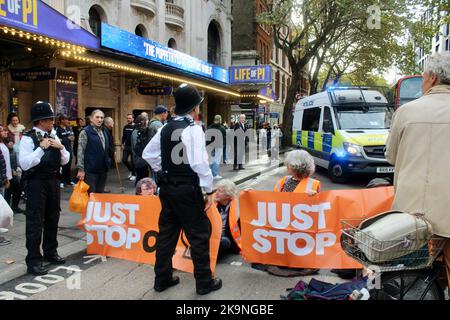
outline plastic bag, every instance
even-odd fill
[[[88,191],[90,187],[90,186],[80,179],[77,184],[75,186],[72,194],[69,201],[69,210],[75,212],[82,214],[85,213],[86,208],[89,201],[89,196]]]
[[[13,211],[5,200],[1,194],[0,195],[0,228],[7,228],[12,227],[13,223],[13,215],[14,215]]]

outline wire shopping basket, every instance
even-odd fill
[[[367,268],[372,269],[376,268],[381,272],[424,269],[431,267],[432,263],[442,250],[445,243],[445,239],[434,237],[430,237],[423,239],[410,238],[406,237],[400,240],[388,241],[383,241],[376,239],[369,234],[354,225],[359,225],[360,220],[342,220],[341,246],[344,251],[348,255],[359,262]]]

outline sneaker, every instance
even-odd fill
[[[0,228],[0,233],[8,233],[9,229],[4,228]]]
[[[10,241],[5,239],[4,237],[0,237],[0,246],[4,246],[9,244],[11,243]]]
[[[212,178],[215,180],[219,180],[224,178],[223,177],[219,175],[216,176]]]
[[[72,186],[76,185],[76,183],[72,181],[70,183],[71,187]]]
[[[127,178],[128,179],[129,179],[134,175],[130,172]]]
[[[132,176],[128,179],[131,181],[135,181],[136,180],[136,176]]]
[[[65,186],[64,183],[60,183],[60,189],[64,189]]]

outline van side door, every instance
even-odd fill
[[[302,135],[301,142],[302,148],[310,152],[313,156],[317,157],[317,153],[320,149],[320,133],[319,131],[322,112],[322,107],[314,107],[312,108],[308,108],[303,110],[302,125]]]
[[[322,147],[321,151],[323,151],[322,158],[329,161],[331,154],[333,146],[333,138],[335,134],[335,127],[331,108],[328,106],[324,107],[322,123]]]

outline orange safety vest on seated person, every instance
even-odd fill
[[[312,191],[320,192],[320,181],[317,180],[309,177],[307,178],[302,179],[294,191],[294,193],[308,193]],[[284,188],[286,181],[289,177],[290,176],[285,176],[277,182],[276,186],[274,187],[274,191],[277,192],[281,192]]]
[[[240,228],[237,217],[236,208],[236,203],[235,199],[233,199],[230,206],[228,219],[229,223],[230,232],[234,240],[234,241],[239,248],[241,250],[242,250],[241,241],[241,235]]]

